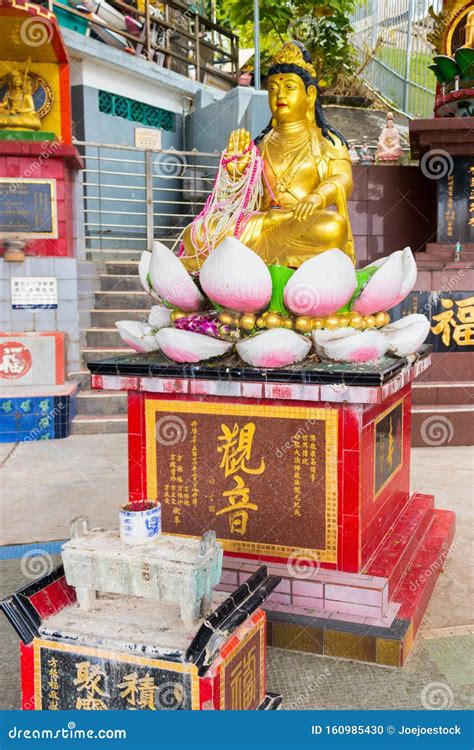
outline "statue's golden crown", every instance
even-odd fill
[[[271,65],[290,64],[295,65],[307,71],[315,80],[317,77],[315,69],[311,63],[309,63],[304,59],[302,51],[298,46],[291,42],[289,42],[284,44],[280,50],[272,57]]]

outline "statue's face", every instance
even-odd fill
[[[268,80],[269,104],[273,118],[279,123],[286,123],[301,120],[314,110],[314,106],[316,95],[316,87],[310,86],[306,92],[304,81],[296,74],[290,73],[283,73],[271,75]]]

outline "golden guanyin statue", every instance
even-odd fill
[[[41,122],[40,118],[36,112],[32,92],[32,83],[26,68],[23,74],[17,69],[13,68],[8,75],[7,84],[7,90],[0,104],[0,128],[11,129],[16,128],[34,130],[39,130],[41,126]]]
[[[208,254],[227,236],[234,236],[256,253],[268,264],[297,268],[307,259],[335,247],[340,248],[354,261],[354,245],[347,210],[347,200],[352,190],[352,166],[345,138],[326,123],[318,94],[317,76],[308,52],[297,42],[285,43],[273,59],[268,74],[268,97],[272,118],[268,126],[253,144],[250,133],[242,128],[231,133],[214,191],[200,215],[184,231],[181,249],[181,261],[189,271],[198,271]]]
[[[352,188],[352,167],[346,140],[326,123],[318,97],[316,74],[307,51],[298,43],[286,43],[273,60],[268,80],[271,123],[254,143],[246,130],[234,130],[221,157],[213,190],[200,213],[183,232],[179,255],[157,239],[151,252],[143,251],[137,270],[144,289],[155,301],[147,323],[122,320],[116,324],[124,343],[139,352],[161,351],[171,362],[196,363],[235,353],[246,364],[263,370],[303,363],[307,357],[356,365],[378,361],[385,355],[404,357],[414,353],[429,333],[430,321],[421,314],[408,315],[391,324],[388,312],[408,295],[416,283],[416,262],[409,247],[355,269],[352,235],[347,214],[347,200]]]

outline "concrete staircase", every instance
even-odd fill
[[[90,434],[127,432],[127,394],[115,391],[91,391],[90,386],[90,375],[87,369],[87,363],[115,355],[125,354],[133,351],[124,346],[114,323],[120,319],[137,320],[146,320],[152,303],[151,298],[143,291],[138,275],[138,262],[133,260],[119,261],[105,261],[104,267],[105,273],[100,274],[100,290],[95,293],[95,305],[91,312],[91,327],[84,332],[86,345],[82,350],[82,370],[74,375],[81,384],[78,400],[78,413],[72,424],[72,434]]]

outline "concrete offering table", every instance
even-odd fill
[[[187,538],[159,535],[153,543],[136,546],[129,546],[121,541],[118,532],[94,530],[81,537],[72,539],[63,546],[62,556],[67,584],[75,587],[79,606],[85,609],[93,609],[97,604],[96,595],[99,591],[154,599],[157,603],[152,609],[159,615],[160,601],[179,604],[183,623],[191,626],[200,615],[205,616],[210,605],[212,588],[220,582],[222,566],[222,546],[211,538]]]
[[[399,666],[404,663],[449,549],[454,530],[454,513],[434,509],[434,496],[410,494],[411,381],[430,366],[429,349],[425,347],[407,359],[385,357],[377,363],[356,366],[311,362],[282,369],[260,370],[244,365],[235,354],[199,365],[178,365],[158,352],[107,359],[90,365],[93,388],[129,391],[129,477],[130,501],[158,499],[162,506],[162,526],[164,533],[192,535],[214,528],[226,551],[220,588],[228,590],[241,583],[265,560],[270,570],[283,578],[281,585],[265,606],[269,620],[268,643],[275,646]]]

